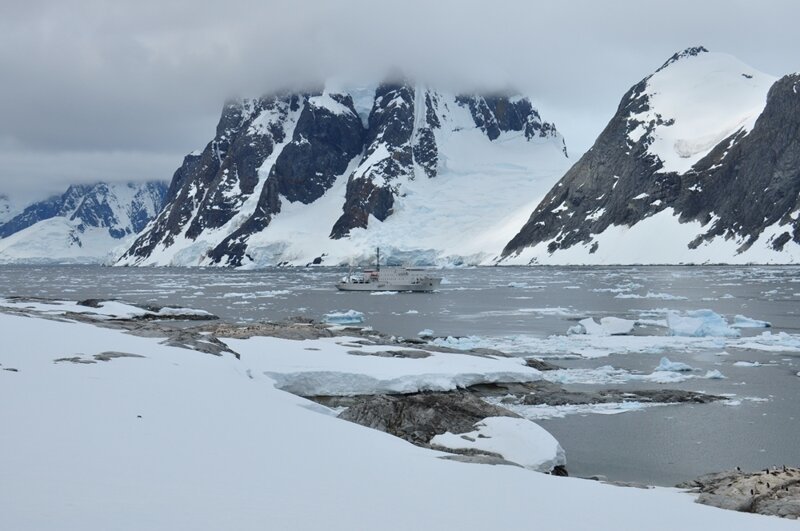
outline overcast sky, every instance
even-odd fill
[[[170,179],[185,153],[204,146],[212,137],[223,101],[230,96],[256,96],[274,89],[305,84],[334,76],[352,79],[378,78],[384,71],[397,69],[427,82],[461,90],[514,88],[530,95],[545,120],[556,122],[574,160],[589,147],[615,110],[624,91],[658,67],[674,52],[699,43],[714,51],[730,53],[759,70],[778,76],[800,70],[800,43],[797,38],[800,3],[796,0],[669,0],[451,1],[447,0],[211,1],[0,1],[0,193],[39,195],[52,193],[74,182]]]

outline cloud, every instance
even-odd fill
[[[0,24],[0,71],[4,72],[0,107],[0,184],[7,190],[22,185],[20,174],[42,183],[68,180],[78,175],[97,180],[120,176],[169,178],[185,153],[204,145],[212,135],[223,100],[232,95],[258,95],[274,89],[304,85],[333,76],[357,80],[377,77],[396,69],[423,80],[450,88],[516,88],[531,95],[546,119],[557,122],[573,154],[586,150],[613,112],[622,93],[676,51],[695,44],[733,54],[758,69],[777,75],[798,70],[794,26],[800,12],[796,0],[750,1],[613,1],[568,0],[563,2],[446,0],[428,1],[326,0],[227,1],[91,2],[32,1],[6,6]],[[119,163],[94,164],[101,159]]]
[[[95,183],[99,181],[112,182],[137,182],[153,180],[167,180],[180,162],[173,153],[146,152],[136,151],[98,150],[94,151],[84,150],[55,151],[0,150],[0,159],[5,167],[14,169],[8,171],[10,186],[5,186],[8,182],[3,178],[3,187],[0,194],[8,191],[16,198],[23,200],[37,200],[61,193],[71,184]]]

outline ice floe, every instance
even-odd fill
[[[774,333],[768,332],[763,332],[759,335],[740,339],[731,343],[731,346],[739,349],[763,351],[766,352],[800,352],[800,335],[793,334],[789,334],[785,332]]]
[[[645,353],[660,353],[666,351],[720,350],[726,347],[725,338],[709,337],[649,336],[592,336],[584,334],[552,335],[544,338],[530,335],[518,335],[495,337],[490,336],[442,337],[432,340],[433,344],[461,350],[470,350],[478,348],[494,349],[514,354],[529,355],[545,358],[595,358],[618,354]]]
[[[635,327],[636,321],[609,316],[601,318],[599,324],[592,318],[588,318],[580,320],[578,325],[572,327],[568,330],[568,334],[584,334],[598,336],[626,335],[631,333]]]
[[[271,298],[291,294],[291,291],[287,290],[267,290],[265,291],[241,292],[232,292],[224,293],[221,297],[225,299],[232,298],[242,299]]]
[[[614,298],[623,299],[649,299],[672,300],[688,300],[687,297],[674,295],[667,293],[649,292],[643,295],[627,293],[618,293]]]
[[[325,314],[323,318],[323,322],[331,324],[344,325],[359,324],[364,322],[364,313],[352,309],[342,312],[333,312]]]
[[[542,337],[525,334],[501,336],[483,336],[439,337],[432,340],[432,344],[462,350],[493,349],[518,355],[528,355],[544,358],[595,358],[618,354],[623,354],[713,351],[722,356],[728,349],[741,349],[768,352],[800,352],[800,335],[793,334],[764,332],[759,335],[748,337],[739,337],[739,331],[729,327],[725,321],[717,322],[717,328],[708,326],[708,320],[675,314],[679,319],[671,321],[675,328],[687,335],[594,335],[575,333]]]
[[[647,382],[661,384],[669,384],[680,383],[692,379],[719,379],[724,377],[718,370],[709,371],[704,375],[690,374],[691,368],[687,371],[673,371],[658,367],[654,372],[648,374],[631,372],[625,369],[621,369],[608,365],[590,369],[561,369],[542,372],[542,379],[563,385],[577,384],[592,385],[618,385],[630,382]]]
[[[751,368],[754,367],[760,367],[763,365],[759,362],[755,361],[738,361],[733,363],[734,366],[741,367]]]
[[[565,405],[554,406],[546,405],[507,404],[495,399],[487,399],[487,402],[502,406],[529,420],[544,420],[556,418],[563,418],[569,415],[601,414],[610,415],[642,410],[646,408],[667,405],[659,403],[645,403],[636,401],[612,403]]]

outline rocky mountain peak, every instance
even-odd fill
[[[631,88],[621,99],[619,108],[593,146],[552,189],[503,252],[512,263],[651,263],[769,261],[785,262],[800,259],[800,247],[787,242],[800,243],[798,194],[800,190],[800,156],[795,119],[800,113],[800,103],[792,75],[779,80],[755,70],[729,55],[708,52],[703,48],[692,48],[671,58],[666,65]]]
[[[655,72],[659,72],[665,69],[672,64],[682,59],[692,57],[696,57],[701,54],[706,53],[710,53],[708,49],[703,46],[696,46],[692,47],[689,47],[682,51],[678,52],[674,54],[660,67]]]

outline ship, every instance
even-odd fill
[[[359,273],[353,273],[352,270],[336,284],[337,289],[344,291],[365,291],[369,292],[380,291],[415,292],[430,292],[436,290],[440,285],[443,278],[432,276],[428,270],[421,268],[395,267],[380,267],[380,248],[376,252],[376,264],[374,269],[366,269]]]

